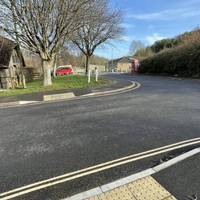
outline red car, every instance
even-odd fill
[[[73,74],[73,70],[71,68],[67,67],[65,68],[60,68],[56,70],[56,75],[59,76],[66,75]]]

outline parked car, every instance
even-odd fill
[[[64,67],[66,68],[60,68],[56,70],[56,75],[59,76],[73,74],[73,72],[72,68],[68,67]]]

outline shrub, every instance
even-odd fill
[[[184,44],[175,48],[170,49],[166,49],[148,58],[141,61],[141,65],[139,71],[142,73],[147,73],[164,74],[175,75],[192,77],[193,76],[200,77],[200,42],[195,42],[197,43],[190,43]]]

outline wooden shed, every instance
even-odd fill
[[[19,72],[21,68],[20,63],[22,63],[20,59],[21,59],[17,50],[17,44],[11,40],[4,37],[0,36],[0,89],[8,89],[13,88],[17,86],[19,81]]]

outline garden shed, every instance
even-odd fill
[[[8,89],[13,88],[17,86],[19,81],[19,77],[18,75],[21,68],[20,63],[20,55],[17,50],[17,44],[11,40],[4,37],[0,36],[0,89]]]

